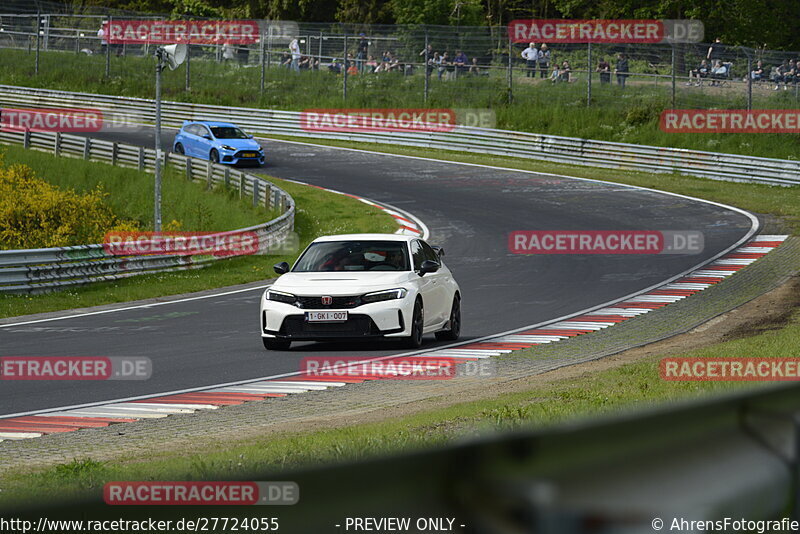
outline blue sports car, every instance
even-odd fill
[[[209,160],[213,162],[233,165],[246,164],[261,166],[265,160],[263,149],[254,139],[232,123],[209,121],[184,121],[183,125],[175,138],[173,149],[175,153]]]

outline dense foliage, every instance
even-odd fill
[[[797,16],[797,3],[789,0],[460,0],[83,0],[80,4],[89,7],[114,8],[179,16],[267,18],[305,22],[337,22],[383,24],[503,25],[518,18],[654,18],[671,19],[692,18],[700,20],[706,25],[706,41],[720,36],[728,44],[784,50],[800,50],[800,33],[792,22]]]

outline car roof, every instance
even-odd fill
[[[184,121],[183,126],[186,126],[192,124],[199,124],[214,127],[238,127],[234,124],[229,122],[211,121]]]
[[[396,234],[366,233],[360,234],[346,234],[325,236],[321,236],[315,239],[314,242],[352,241],[389,241],[408,242],[418,237],[412,236]]]

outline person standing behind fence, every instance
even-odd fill
[[[599,74],[601,84],[609,84],[611,80],[611,70],[610,65],[604,58],[600,58],[596,70]]]
[[[532,78],[531,77],[535,78],[537,65],[539,56],[539,51],[536,47],[536,43],[530,43],[528,48],[527,48],[521,53],[521,57],[525,59],[527,68],[526,73],[526,77]]]
[[[540,75],[540,78],[546,78],[548,74],[550,60],[551,54],[546,44],[542,44],[539,51],[538,56],[538,63]]]
[[[98,29],[97,34],[98,39],[100,39],[100,52],[105,54],[108,43],[106,37],[106,32],[105,28],[106,22],[103,22],[100,28]]]
[[[291,56],[291,70],[299,72],[299,64],[301,57],[301,53],[298,39],[293,39],[290,43],[289,48]]]
[[[368,41],[364,32],[359,34],[360,37],[357,48],[356,61],[359,72],[363,73],[364,69],[364,63],[368,56],[369,41]]]
[[[626,83],[626,79],[628,75],[629,70],[628,61],[624,53],[620,53],[616,64],[615,73],[617,78],[617,82],[620,87],[624,88]]]

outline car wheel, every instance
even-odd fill
[[[272,338],[262,338],[263,344],[265,349],[270,350],[288,350],[291,345],[291,341]]]
[[[180,155],[184,155],[185,153],[185,151],[183,145],[180,143],[179,143],[175,145],[175,153]]]
[[[212,149],[210,153],[209,159],[214,163],[219,163],[219,154],[216,149]]]
[[[410,336],[406,337],[404,341],[405,348],[418,348],[422,345],[422,341],[424,324],[424,311],[421,300],[417,300],[414,307],[411,325],[411,332]]]
[[[439,340],[444,340],[453,341],[458,339],[460,335],[461,323],[460,298],[458,295],[455,295],[452,306],[449,322],[449,328],[435,333],[436,339]]]

